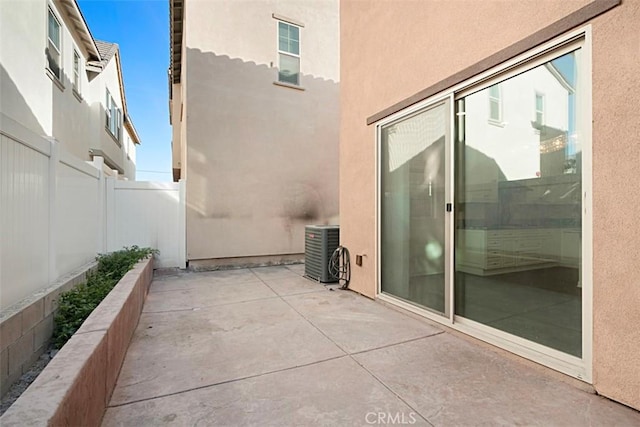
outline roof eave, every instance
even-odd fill
[[[128,130],[132,139],[136,144],[140,145],[141,143],[139,136],[128,113],[127,101],[126,100],[125,87],[121,65],[119,48],[116,44],[116,50],[113,57],[116,59],[117,72],[120,84],[121,97],[123,106],[124,123]]]
[[[88,53],[96,58],[101,58],[93,37],[82,13],[78,5],[76,0],[60,0],[60,2],[65,8],[71,20],[75,24],[75,29],[78,33]]]
[[[139,136],[128,114],[125,117],[124,124],[128,131],[132,139],[135,144],[139,145],[141,144]]]
[[[169,0],[170,4],[170,42],[171,74],[173,83],[180,83],[181,79],[181,63],[182,47],[184,8],[185,0]]]
[[[121,65],[119,46],[113,56],[116,60],[117,72],[120,84],[121,97],[123,106],[124,123],[128,130],[135,144],[141,144],[140,139],[131,119],[128,113],[127,101],[126,100],[125,87]]]
[[[566,90],[570,93],[575,93],[575,89],[560,71],[552,62],[549,62],[544,65],[550,72]]]

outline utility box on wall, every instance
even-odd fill
[[[339,225],[309,225],[305,227],[305,276],[311,279],[324,283],[338,282],[338,278],[329,273],[328,268],[330,258],[339,245]]]

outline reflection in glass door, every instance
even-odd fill
[[[578,357],[582,355],[582,144],[578,130],[580,117],[577,113],[581,101],[579,59],[579,49],[459,99],[456,103],[456,164],[455,265],[455,314],[474,321]]]
[[[381,128],[380,199],[380,219],[381,241],[380,250],[381,288],[383,292],[419,305],[442,314],[448,313],[448,295],[445,277],[445,255],[448,248],[445,241],[446,154],[447,150],[449,101],[429,107],[413,115],[385,126]]]

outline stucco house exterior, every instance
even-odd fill
[[[336,224],[338,219],[339,35],[339,4],[337,0],[307,1],[287,1],[267,0],[258,2],[228,1],[170,0],[171,24],[170,117],[173,128],[172,146],[174,180],[186,180],[187,257],[191,267],[208,267],[221,265],[275,263],[302,258],[304,250],[304,225],[309,224]]]
[[[118,45],[94,39],[75,0],[53,0],[19,1],[9,0],[0,3],[0,37],[2,41],[0,52],[0,82],[2,93],[0,104],[2,129],[6,132],[9,123],[39,135],[55,139],[62,149],[81,159],[89,161],[100,155],[110,169],[117,170],[121,177],[131,180],[135,179],[136,146],[140,141],[127,109]],[[29,23],[28,31],[23,28],[25,21]]]
[[[640,151],[637,107],[640,103],[640,31],[640,2],[633,0],[582,0],[538,2],[464,1],[399,2],[342,0],[341,5],[341,75],[340,198],[341,244],[363,259],[362,265],[352,265],[350,288],[372,298],[382,300],[592,385],[598,393],[640,410],[640,282],[637,276],[640,197],[635,189]]]

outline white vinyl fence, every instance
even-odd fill
[[[60,277],[92,261],[97,254],[120,249],[124,246],[148,246],[160,250],[157,265],[162,268],[175,267],[184,268],[186,264],[184,183],[154,183],[117,180],[117,173],[105,167],[101,158],[95,157],[93,163],[80,160],[60,149],[56,141],[46,139],[32,133],[3,114],[0,132],[0,309],[4,309],[54,282]]]
[[[119,181],[108,179],[107,184],[107,229],[115,231],[107,234],[107,247],[109,251],[116,250],[126,246],[137,245],[141,247],[159,248],[160,253],[155,266],[163,267],[185,267],[186,258],[184,187],[184,183]]]

